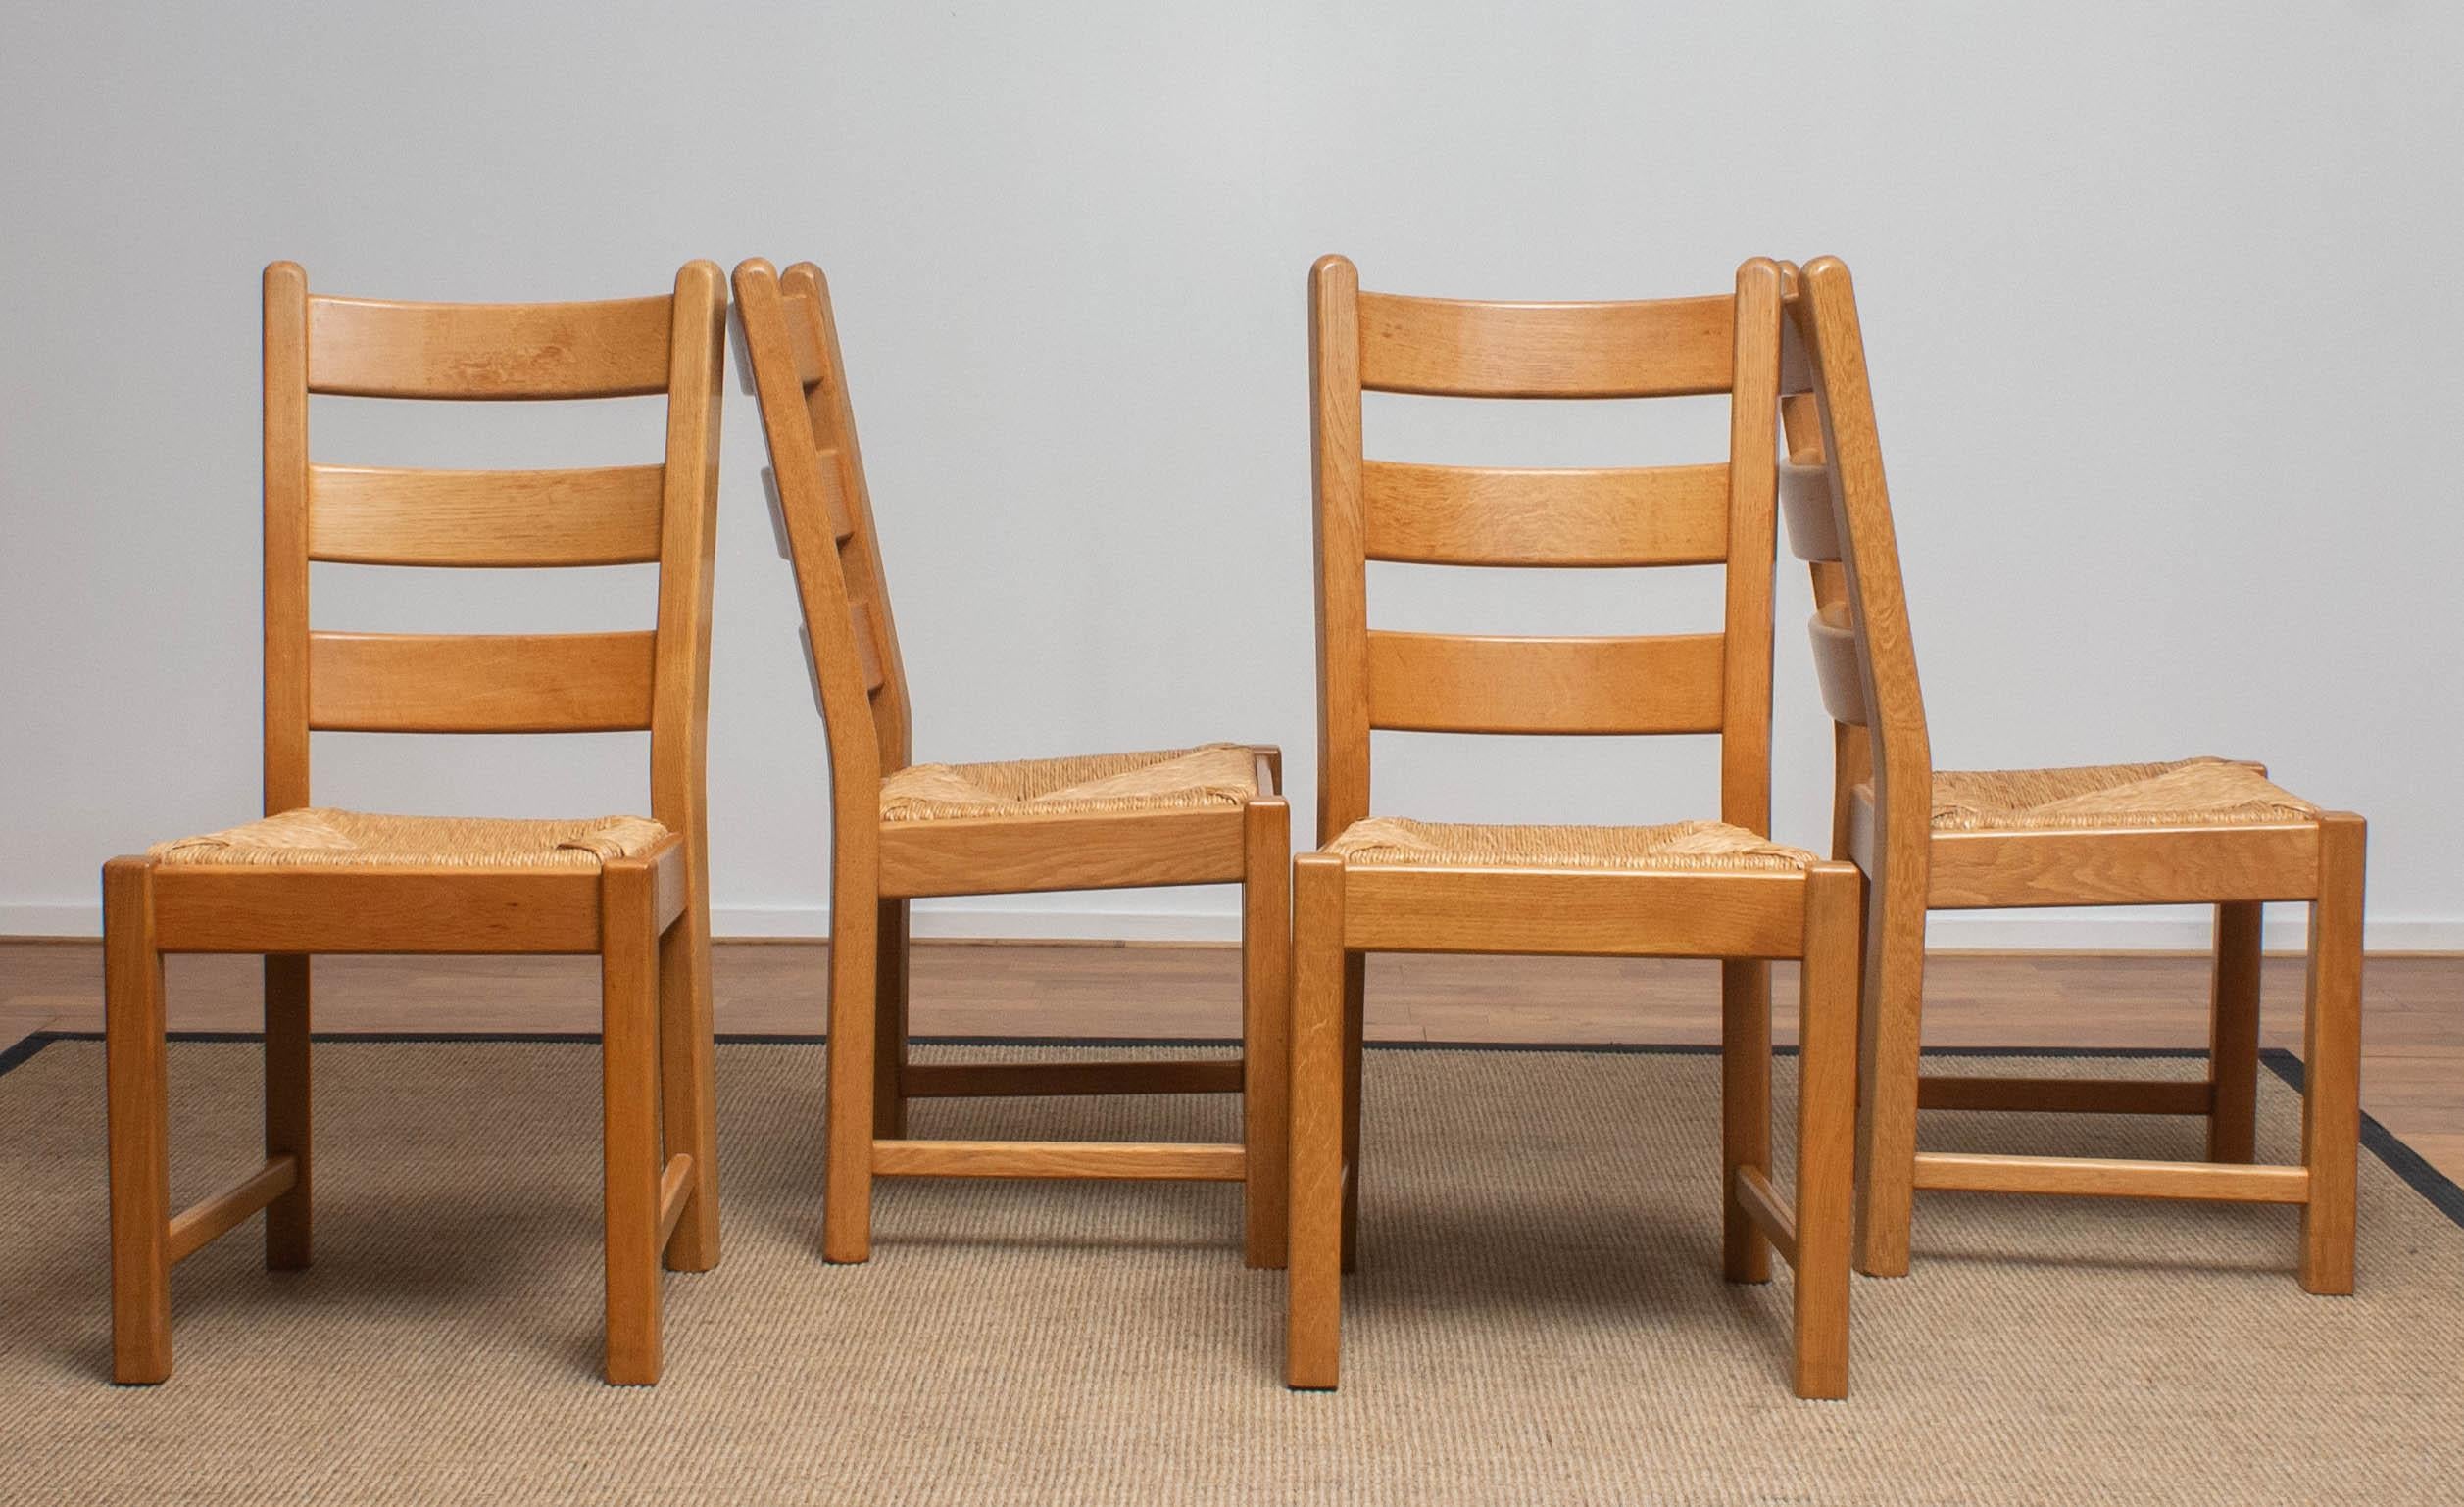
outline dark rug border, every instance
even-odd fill
[[[2464,1189],[2365,1111],[2360,1124],[2360,1142],[2408,1187],[2460,1229],[2464,1229]],[[1713,1055],[1721,1049],[1710,1044],[1553,1044],[1458,1042],[1378,1042],[1365,1045],[1370,1051],[1491,1051],[1599,1055]],[[314,1032],[317,1044],[597,1044],[596,1033],[419,1032]],[[971,1046],[1141,1047],[1233,1047],[1238,1040],[1213,1038],[1150,1038],[916,1037],[915,1045]],[[1927,1048],[1928,1057],[2191,1059],[2207,1055],[2198,1048],[1959,1047]],[[7,1074],[56,1042],[100,1042],[103,1032],[42,1029],[0,1050],[0,1075]],[[2303,1064],[2287,1048],[2269,1046],[2260,1052],[2261,1063],[2296,1093],[2303,1092]],[[821,1035],[763,1033],[717,1033],[718,1045],[824,1045]],[[172,1031],[167,1039],[181,1043],[241,1044],[262,1040],[261,1033],[226,1031]],[[1795,1048],[1781,1045],[1779,1054],[1793,1054]]]

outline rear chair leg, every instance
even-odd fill
[[[114,1381],[123,1384],[159,1384],[171,1374],[168,1147],[165,1001],[162,957],[155,945],[150,863],[141,858],[113,859],[104,869],[107,1099]]]
[[[611,1385],[647,1385],[657,1382],[662,1368],[659,1240],[660,1208],[659,943],[650,864],[611,859],[602,873],[603,1075],[606,1321],[605,1378]]]
[[[1763,1283],[1770,1275],[1768,1243],[1736,1195],[1736,1177],[1739,1167],[1769,1168],[1771,1140],[1771,1022],[1767,964],[1757,959],[1724,959],[1721,964],[1722,1023],[1722,1116],[1723,1277],[1731,1283]]]
[[[1344,1189],[1344,1045],[1346,954],[1344,948],[1344,864],[1340,857],[1307,852],[1294,860],[1293,1003],[1290,1153],[1290,1221],[1287,1287],[1287,1385],[1297,1388],[1333,1388],[1339,1378]]]
[[[1245,811],[1246,875],[1243,894],[1245,1223],[1246,1263],[1252,1268],[1280,1268],[1286,1262],[1291,985],[1289,804],[1279,798],[1251,801]]]
[[[268,1159],[289,1154],[295,1160],[296,1180],[291,1189],[269,1204],[266,1211],[266,1259],[269,1270],[292,1270],[308,1268],[312,1259],[311,958],[301,954],[268,954],[264,960],[265,1038],[265,1142]]]
[[[2205,1158],[2210,1162],[2244,1164],[2253,1162],[2259,1046],[2262,903],[2235,902],[2217,905],[2211,996],[2210,1108]]]
[[[2355,1237],[2365,832],[2360,816],[2330,812],[2321,821],[2319,893],[2311,907],[2305,1029],[2302,1158],[2309,1175],[2309,1191],[2300,1222],[2299,1281],[2304,1289],[2319,1294],[2348,1294],[2353,1290]]]
[[[863,1262],[869,1257],[871,1176],[874,1135],[873,1096],[874,1083],[877,899],[872,893],[851,894],[859,887],[842,882],[835,887],[829,951],[830,983],[825,1124],[824,1258],[835,1263]]]
[[[1796,1249],[1794,1279],[1795,1394],[1802,1398],[1843,1399],[1848,1393],[1850,1250],[1852,1244],[1857,1076],[1854,1056],[1857,1043],[1858,880],[1851,868],[1818,869],[1808,875],[1807,913],[1800,979],[1799,1117],[1796,1179]]]

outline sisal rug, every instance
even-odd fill
[[[99,1044],[37,1038],[0,1075],[0,1148],[11,1197],[0,1235],[0,1499],[11,1502],[1660,1503],[2451,1502],[2464,1476],[2464,1238],[2456,1191],[2381,1134],[2362,1160],[2360,1293],[2329,1300],[2295,1287],[2292,1210],[1923,1194],[1911,1279],[1856,1282],[1850,1400],[1799,1403],[1785,1386],[1787,1281],[1738,1289],[1717,1279],[1715,1057],[1689,1051],[1374,1050],[1369,1064],[1362,1269],[1350,1283],[1344,1389],[1298,1395],[1280,1385],[1281,1278],[1241,1267],[1232,1187],[885,1182],[871,1265],[833,1269],[817,1259],[821,1049],[813,1044],[730,1043],[719,1048],[725,1260],[714,1274],[666,1279],[666,1379],[653,1390],[600,1385],[596,1047],[585,1042],[333,1041],[319,1048],[319,1263],[308,1273],[267,1274],[252,1223],[177,1269],[172,1381],[155,1389],[109,1386]],[[172,1048],[174,1199],[203,1193],[256,1155],[256,1047],[186,1040]],[[917,1108],[917,1135],[1181,1139],[1228,1135],[1233,1103],[1222,1099],[942,1101]],[[2193,1122],[1929,1114],[1929,1139],[1983,1149],[2195,1156]],[[1975,1069],[2189,1075],[2188,1060],[2040,1057]],[[2262,1155],[2286,1156],[2298,1100],[2274,1075],[2263,1081]]]

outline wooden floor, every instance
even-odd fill
[[[912,1026],[918,1036],[1229,1038],[1238,1032],[1237,953],[1229,947],[920,942],[913,957]],[[1717,1041],[1716,969],[1709,963],[1613,959],[1524,959],[1408,955],[1371,958],[1366,1016],[1371,1039],[1395,1041],[1688,1044]],[[1929,960],[1926,1039],[1928,1046],[2204,1047],[2208,961],[2201,955],[1945,953]],[[332,957],[316,963],[317,1028],[322,1031],[594,1032],[599,1008],[594,958]],[[2464,956],[2382,955],[2366,969],[2364,1107],[2451,1177],[2464,1181]],[[820,1034],[827,946],[815,943],[726,943],[715,949],[715,1023],[722,1033]],[[101,1029],[100,948],[93,942],[0,942],[0,1050],[36,1029]],[[255,1030],[259,1020],[256,958],[180,956],[169,960],[170,1019],[173,1029]],[[2268,959],[2263,1007],[2266,1045],[2300,1048],[2301,960]],[[1794,970],[1775,968],[1779,1040],[1793,1038]]]

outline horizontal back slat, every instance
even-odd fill
[[[1363,538],[1367,559],[1400,562],[1511,566],[1640,566],[1720,562],[1726,559],[1729,522],[1729,467],[1723,464],[1629,469],[1524,469],[1464,467],[1364,461],[1360,476]]]
[[[1594,398],[1698,395],[1729,391],[1734,377],[1734,297],[1725,295],[1661,301],[1583,304],[1489,303],[1363,293],[1358,296],[1360,384],[1367,390],[1465,397]]]
[[[1848,624],[1848,605],[1843,600],[1820,608],[1809,620],[1808,627],[1820,695],[1833,721],[1855,726],[1866,726],[1869,719],[1852,628]]]
[[[580,566],[657,561],[660,551],[664,467],[658,464],[585,469],[508,471],[420,470],[313,464],[309,469],[309,551],[311,559],[334,562],[437,566]]]
[[[869,606],[861,600],[850,603],[850,616],[856,653],[864,677],[867,691],[878,691],[885,683],[886,675],[871,620]]]
[[[317,730],[481,733],[647,730],[652,716],[656,634],[644,631],[547,635],[425,635],[313,632],[309,635],[309,726]]]
[[[648,395],[665,391],[670,362],[671,299],[657,297],[579,303],[485,305],[385,302],[312,295],[308,301],[308,386],[313,393],[413,399],[570,399]]]
[[[824,380],[828,368],[822,341],[820,313],[816,301],[807,293],[785,293],[781,300],[787,316],[788,344],[795,365],[799,384],[808,391]]]
[[[1793,555],[1807,562],[1838,561],[1842,557],[1842,546],[1838,530],[1829,470],[1825,465],[1785,462],[1778,464],[1778,497]]]
[[[835,540],[844,545],[855,535],[856,527],[852,511],[848,504],[838,453],[827,448],[817,451],[819,488],[827,521]]]
[[[1367,635],[1368,722],[1372,728],[1447,732],[1615,734],[1717,732],[1723,723],[1723,638],[1718,634],[1603,638],[1486,637],[1370,630]]]

